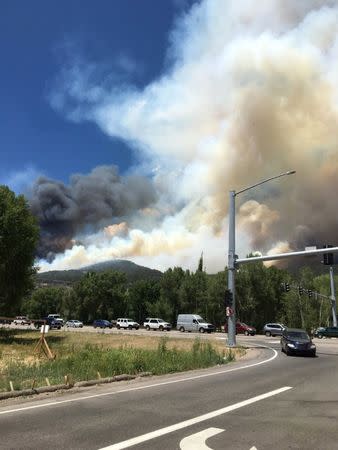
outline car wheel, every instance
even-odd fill
[[[139,328],[139,326],[136,326],[135,329],[138,330]]]
[[[323,338],[323,335],[322,334],[318,334],[318,338],[321,339]]]
[[[147,332],[148,331],[150,330],[150,326],[148,324],[146,327]]]
[[[159,331],[163,331],[164,329],[162,325],[160,326],[159,327]]]
[[[132,330],[133,327],[130,325],[128,327],[129,330]]]
[[[98,327],[95,325],[92,327],[95,329]]]
[[[248,330],[247,332],[246,330],[244,333],[245,336],[248,336],[249,334]]]
[[[205,331],[205,330],[202,326],[199,330],[200,333],[204,333]]]
[[[271,336],[271,332],[270,331],[266,331],[265,334],[268,338],[269,337]]]
[[[116,327],[118,329],[120,329],[120,325],[118,323]]]
[[[185,329],[182,325],[179,329],[180,332],[185,332]]]

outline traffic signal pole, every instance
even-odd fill
[[[331,296],[331,306],[332,310],[333,326],[336,327],[337,327],[337,318],[336,303],[335,290],[334,279],[333,268],[334,267],[330,266],[330,276]]]
[[[235,285],[235,262],[236,258],[235,251],[235,198],[236,194],[235,191],[229,191],[229,235],[228,258],[228,288],[232,295],[232,314],[228,316],[228,341],[227,345],[230,347],[236,347],[236,316]]]

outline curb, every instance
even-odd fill
[[[143,372],[136,375],[123,374],[110,377],[102,378],[94,380],[90,380],[77,382],[73,384],[62,384],[49,386],[45,386],[31,389],[20,390],[16,391],[11,391],[0,393],[0,401],[2,400],[24,396],[34,395],[38,394],[43,393],[53,392],[61,390],[68,390],[74,387],[85,387],[115,382],[131,380],[142,377],[152,376],[152,372]]]

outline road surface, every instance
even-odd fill
[[[257,349],[253,352],[255,357],[217,368],[161,377],[154,377],[134,382],[107,385],[65,394],[47,399],[31,399],[0,407],[1,449],[104,449],[115,450],[125,448],[140,450],[180,449],[184,450],[215,449],[253,450],[272,449],[338,449],[338,391],[337,387],[338,369],[338,340],[317,341],[318,358],[288,357],[279,352],[279,338],[253,337],[240,337],[239,341]],[[263,348],[259,346],[266,345],[270,348]]]

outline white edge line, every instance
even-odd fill
[[[254,403],[279,394],[291,389],[293,387],[286,386],[251,398],[229,406],[216,410],[194,418],[166,427],[147,433],[143,435],[120,442],[100,449],[101,450],[121,450],[147,441],[164,435],[196,424],[214,418],[218,416],[238,409],[250,405]]]
[[[152,384],[144,386],[132,387],[127,388],[112,392],[108,392],[96,394],[89,395],[78,398],[74,398],[65,400],[56,401],[35,405],[7,410],[3,411],[0,411],[0,415],[3,415],[23,411],[64,404],[79,401],[108,396],[128,392],[147,389],[160,386],[190,381],[207,377],[215,376],[257,366],[260,365],[265,364],[275,359],[278,355],[277,351],[273,348],[258,344],[254,345],[274,351],[274,353],[271,357],[266,360],[251,364],[239,367],[216,372],[215,373],[198,375],[177,380],[171,380]]]

